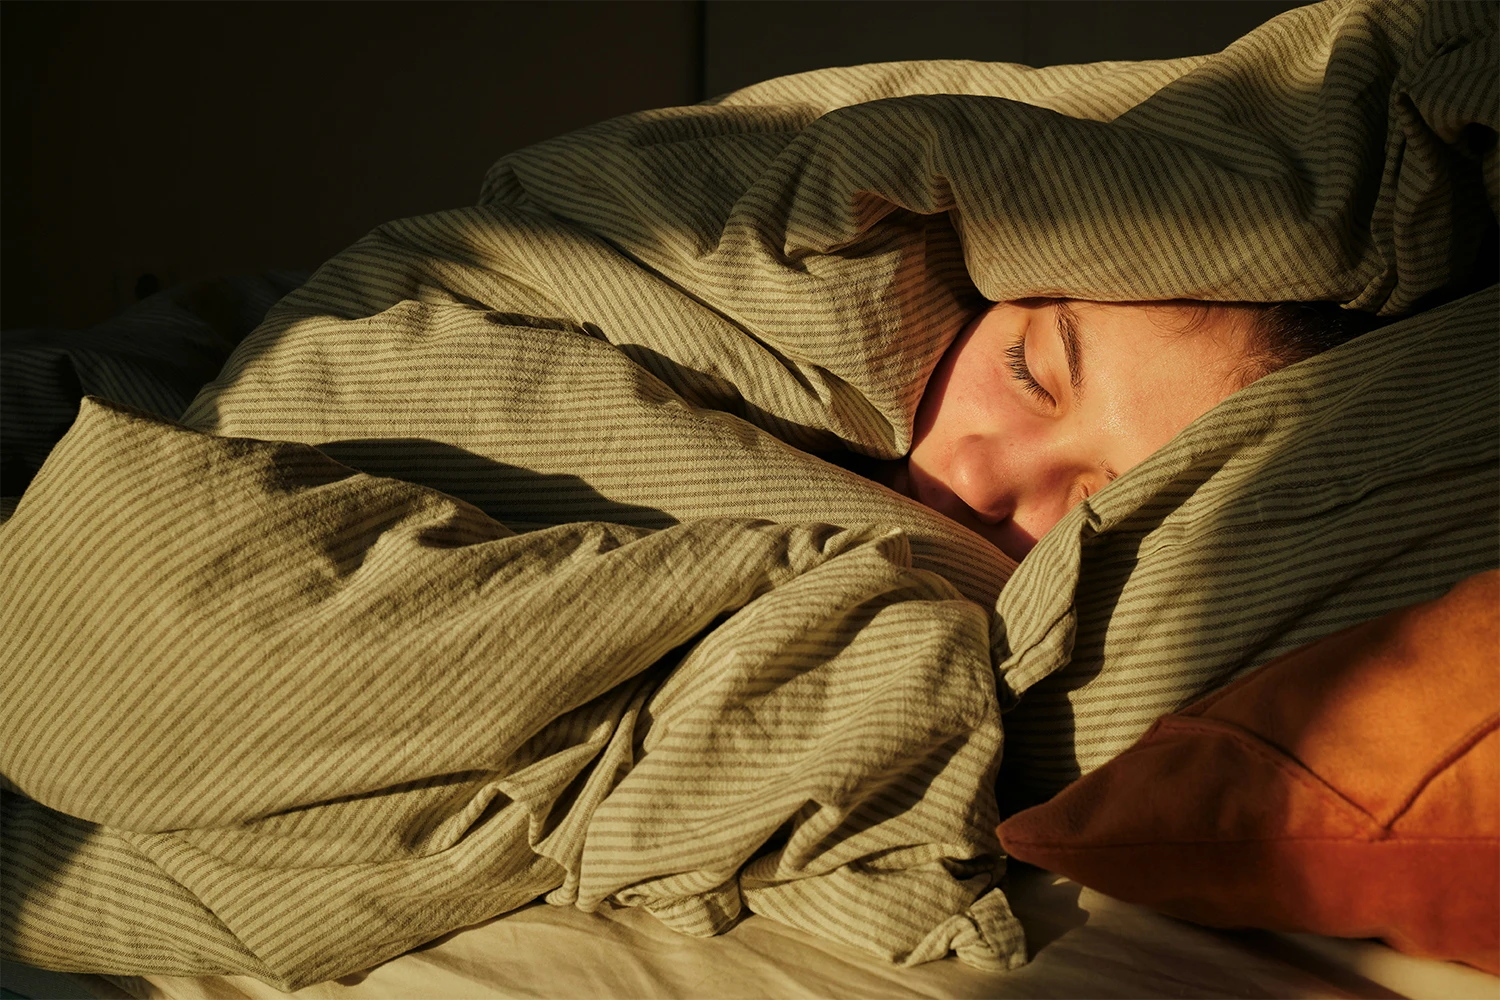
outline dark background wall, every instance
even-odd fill
[[[1296,3],[1283,0],[689,0],[373,3],[254,2],[174,3],[6,1],[0,17],[0,326],[84,327],[107,317],[151,288],[219,273],[315,266],[384,220],[473,203],[484,169],[505,152],[608,117],[646,108],[685,104],[776,75],[827,66],[910,58],[990,59],[1042,65],[1110,59],[1160,58],[1211,52]]]
[[[1035,66],[1123,59],[1159,59],[1215,52],[1275,15],[1303,4],[1276,0],[819,0],[797,3],[778,3],[761,0],[710,0],[704,5],[705,91],[710,96],[775,76],[822,67],[885,61],[946,58],[1014,62]]]

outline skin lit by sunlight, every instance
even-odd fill
[[[913,448],[888,481],[893,487],[982,535],[1011,557],[1021,559],[1070,508],[1152,454],[1238,387],[1233,374],[1249,349],[1245,321],[1238,308],[1166,303],[1100,303],[1059,300],[1025,300],[995,304],[970,322],[944,356],[930,380],[917,413]]]

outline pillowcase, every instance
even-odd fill
[[[1468,578],[1439,600],[1404,608],[1292,651],[1193,705],[1159,720],[1135,746],[1042,805],[1017,813],[998,828],[1010,856],[1050,869],[1112,896],[1203,924],[1382,938],[1403,952],[1460,961],[1500,975],[1500,571]]]

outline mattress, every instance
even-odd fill
[[[1376,942],[1260,932],[1223,932],[1196,926],[1112,899],[1051,873],[1017,864],[1006,887],[1035,957],[1029,964],[1011,973],[984,973],[951,959],[904,970],[758,916],[750,916],[717,938],[699,939],[677,934],[637,908],[619,908],[594,914],[540,903],[467,928],[365,972],[284,994],[249,977],[64,977],[7,964],[4,983],[25,995],[160,998],[334,998],[352,1000],[422,997],[466,998],[601,997],[1080,997],[1329,997],[1490,998],[1500,996],[1500,979],[1460,965],[1406,956]]]

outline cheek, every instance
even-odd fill
[[[918,411],[918,433],[939,428],[964,433],[996,421],[1006,403],[1006,386],[984,341],[976,337],[965,337],[945,355],[929,384]]]
[[[963,360],[963,349],[969,338],[965,334],[945,354],[929,380],[918,407],[914,428],[913,453],[919,448],[931,448],[940,440],[950,436],[951,429],[963,423],[960,411],[966,408],[961,401],[972,393],[966,384],[969,380]]]
[[[1133,392],[1107,393],[1101,391],[1088,401],[1087,412],[1082,414],[1080,423],[1086,430],[1086,437],[1097,457],[1106,461],[1117,471],[1122,473],[1147,457],[1172,436],[1170,432],[1163,437],[1160,416],[1163,403],[1150,395]],[[1170,394],[1170,387],[1162,387],[1162,391]]]
[[[1129,408],[1124,402],[1117,400],[1110,400],[1100,407],[1097,419],[1097,424],[1101,437],[1109,439],[1119,439],[1126,436],[1131,425]]]
[[[1204,374],[1184,362],[1175,368],[1157,359],[1143,359],[1135,369],[1109,373],[1098,380],[1098,389],[1087,401],[1088,408],[1087,421],[1102,453],[1108,456],[1116,469],[1121,472],[1140,463],[1166,445],[1189,424],[1218,403],[1225,395]]]

